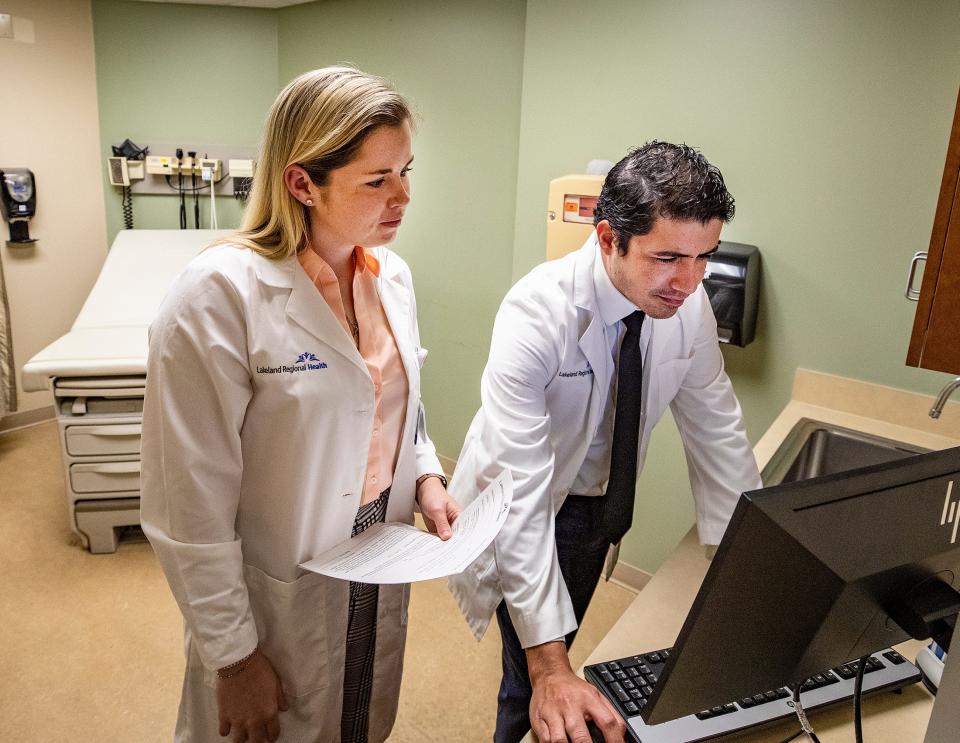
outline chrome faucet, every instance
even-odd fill
[[[955,390],[960,387],[960,377],[957,378],[946,384],[940,392],[934,404],[929,411],[929,416],[935,420],[940,417],[942,410],[948,399]]]

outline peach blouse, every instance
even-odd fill
[[[376,258],[359,246],[354,249],[353,301],[355,314],[359,328],[359,351],[374,384],[375,396],[374,424],[369,449],[361,505],[371,502],[391,485],[399,451],[408,394],[408,384],[398,348],[375,285],[380,268]],[[349,337],[354,339],[346,317],[337,278],[331,267],[311,249],[305,249],[298,256],[298,260]]]

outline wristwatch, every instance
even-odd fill
[[[426,473],[418,478],[416,482],[416,486],[419,487],[422,482],[431,477],[438,478],[446,490],[448,483],[447,479],[444,475],[435,473]]]

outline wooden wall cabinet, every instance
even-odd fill
[[[960,375],[960,187],[960,94],[957,102],[934,223],[916,309],[914,324],[906,361],[907,365],[943,372]]]

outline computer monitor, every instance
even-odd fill
[[[771,487],[743,494],[647,706],[640,713],[646,724],[657,724],[754,694],[758,690],[798,684],[819,672],[911,638],[937,636],[948,643],[960,596],[960,447],[843,473]]]

